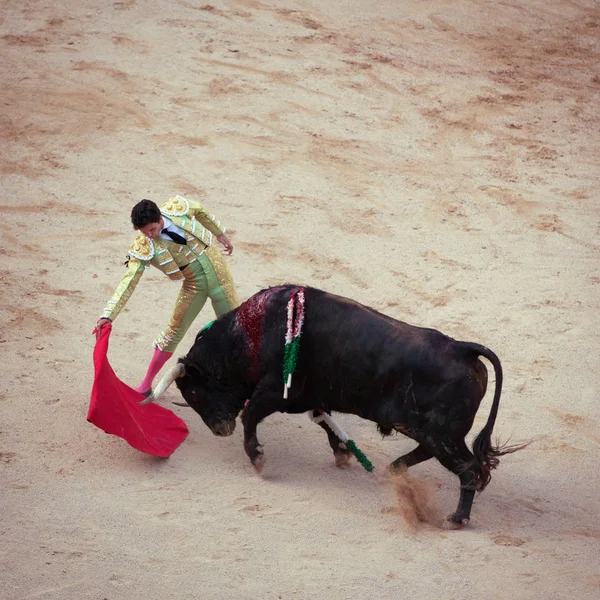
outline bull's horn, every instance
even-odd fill
[[[185,367],[183,363],[178,363],[172,367],[159,382],[154,391],[149,397],[138,403],[138,404],[143,405],[153,402],[158,399],[175,380],[176,379],[185,376]]]

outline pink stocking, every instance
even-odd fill
[[[155,347],[155,349],[152,357],[145,377],[136,390],[141,393],[148,392],[151,388],[154,379],[162,367],[172,355],[172,352],[165,352]]]

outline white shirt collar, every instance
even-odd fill
[[[176,233],[177,233],[185,238],[185,234],[184,230],[177,226],[169,219],[162,214],[163,224],[163,229],[167,229]],[[169,237],[161,232],[158,237],[172,241]]]

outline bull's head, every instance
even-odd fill
[[[202,367],[195,364],[186,364],[185,360],[181,360],[170,369],[155,388],[154,394],[139,403],[144,404],[157,400],[174,381],[185,400],[201,417],[210,430],[217,436],[229,436],[235,431],[236,419],[243,405],[244,395],[237,393],[221,379],[206,371]]]

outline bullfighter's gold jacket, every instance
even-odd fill
[[[145,269],[151,265],[159,269],[173,281],[181,281],[185,279],[181,268],[205,252],[218,273],[223,268],[224,262],[218,251],[212,248],[213,236],[218,236],[226,231],[214,215],[209,215],[202,204],[177,196],[168,200],[160,209],[162,215],[166,217],[183,230],[187,241],[187,247],[159,237],[152,240],[140,232],[133,242],[128,252],[127,271],[103,311],[101,317],[114,320],[126,303],[135,289]]]

